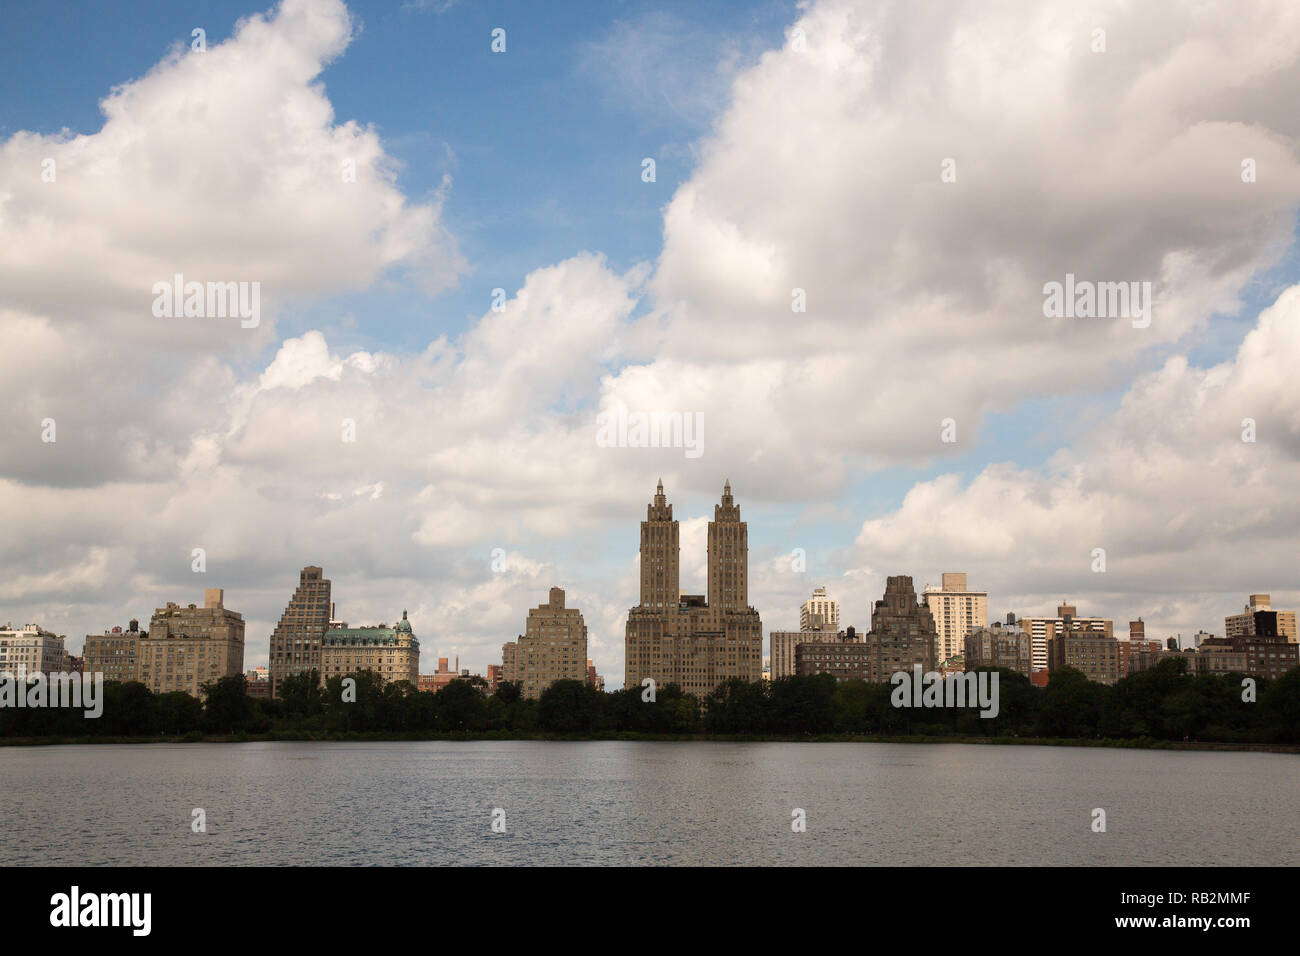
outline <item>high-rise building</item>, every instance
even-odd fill
[[[8,624],[0,632],[0,673],[19,674],[21,669],[26,675],[59,673],[62,668],[64,653],[64,638],[48,631],[36,624],[27,624],[18,629]]]
[[[824,632],[817,630],[802,631],[775,631],[769,632],[770,673],[773,680],[796,674],[795,661],[796,646],[803,640],[818,640]]]
[[[344,676],[365,670],[377,674],[384,683],[406,681],[416,686],[419,678],[419,657],[420,647],[404,610],[400,621],[392,627],[385,625],[350,628],[345,625],[331,627],[325,631],[321,641],[319,670],[323,681],[334,676]]]
[[[987,627],[987,592],[968,590],[966,573],[941,573],[941,586],[927,585],[922,593],[934,619],[936,628],[936,659],[943,662],[964,653],[966,636],[970,631]]]
[[[1276,615],[1276,626],[1277,634],[1293,644],[1298,642],[1297,621],[1297,612],[1271,609],[1271,599],[1269,594],[1250,594],[1243,613],[1225,617],[1225,637],[1230,638],[1252,637],[1258,635],[1257,616],[1260,612],[1270,612]]]
[[[321,648],[324,635],[329,628],[333,614],[331,599],[331,581],[324,579],[321,567],[307,566],[300,573],[300,582],[270,638],[269,655],[269,667],[272,696],[279,696],[279,687],[284,678],[303,671],[322,670]]]
[[[826,587],[816,587],[810,598],[803,603],[800,610],[800,631],[826,631],[832,634],[838,633],[840,620],[839,606],[836,600],[828,597]]]
[[[207,588],[204,597],[204,606],[200,608],[193,604],[183,608],[172,602],[154,611],[147,634],[141,635],[138,643],[137,658],[140,680],[156,694],[181,691],[200,697],[202,685],[225,677],[239,675],[243,669],[245,625],[242,615],[224,607],[224,590]]]
[[[762,638],[760,614],[748,604],[747,575],[747,528],[727,482],[708,528],[708,595],[681,595],[679,573],[679,531],[660,481],[641,527],[641,602],[628,613],[625,649],[625,688],[639,687],[645,678],[653,679],[659,687],[676,682],[684,692],[702,699],[731,676],[757,683],[762,675]]]
[[[519,639],[503,644],[502,651],[502,681],[510,683],[518,683],[520,679],[518,667],[518,651]]]
[[[536,699],[557,680],[569,679],[587,682],[587,629],[579,609],[566,607],[564,589],[553,586],[549,592],[549,601],[529,610],[525,633],[518,638],[515,665],[522,688],[522,697]]]
[[[142,636],[137,619],[132,619],[125,632],[120,626],[116,626],[100,635],[87,635],[83,651],[85,673],[102,673],[105,681],[127,682],[141,680],[138,668],[139,641]]]
[[[920,664],[926,673],[936,670],[936,630],[933,616],[927,604],[918,601],[911,576],[892,576],[887,578],[884,596],[873,605],[871,630],[865,637],[868,662],[867,679],[873,682],[886,682],[899,671],[912,673],[914,665]]]
[[[1019,622],[1024,630],[1030,633],[1032,641],[1034,671],[1049,669],[1048,651],[1049,643],[1054,635],[1068,631],[1087,632],[1091,635],[1101,635],[1107,638],[1113,638],[1113,623],[1111,619],[1078,617],[1076,606],[1063,603],[1057,608],[1057,617],[1021,617]]]

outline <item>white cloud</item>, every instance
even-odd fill
[[[966,570],[974,587],[986,588],[1018,613],[1049,611],[1065,595],[1121,616],[1145,614],[1147,621],[1172,633],[1222,628],[1222,616],[1257,591],[1272,592],[1279,607],[1300,600],[1293,573],[1300,507],[1293,490],[1300,482],[1300,389],[1286,372],[1300,356],[1300,286],[1293,286],[1263,313],[1232,361],[1197,369],[1180,355],[1136,381],[1116,413],[1040,469],[992,463],[966,484],[954,474],[916,484],[896,511],[864,523],[856,543],[862,558],[896,569]],[[1106,549],[1106,573],[1093,572],[1093,548]],[[1256,422],[1256,442],[1243,441],[1243,419]]]
[[[770,626],[789,626],[812,585],[837,589],[846,622],[864,628],[887,573],[913,573],[918,585],[959,568],[1017,609],[1083,594],[1118,617],[1130,607],[1171,626],[1210,625],[1225,599],[1204,589],[1273,590],[1298,526],[1290,489],[1300,448],[1294,292],[1262,318],[1232,363],[1198,370],[1183,355],[1216,313],[1234,313],[1246,286],[1291,246],[1300,176],[1292,93],[1300,76],[1300,12],[1284,2],[1228,7],[1108,3],[1085,10],[964,3],[938,9],[821,0],[800,15],[806,50],[787,44],[735,76],[731,103],[699,150],[699,166],[666,207],[660,260],[618,273],[596,252],[537,267],[505,303],[419,351],[344,351],[317,329],[281,340],[273,318],[284,305],[369,288],[398,272],[436,291],[467,269],[437,204],[408,202],[376,131],[335,117],[320,71],[347,46],[353,24],[341,3],[288,1],[201,55],[182,50],[104,99],[105,127],[84,135],[17,134],[0,145],[0,333],[23,362],[23,378],[0,413],[0,517],[11,539],[31,544],[0,562],[15,615],[89,630],[216,585],[249,617],[249,664],[255,663],[303,564],[322,563],[348,620],[390,620],[406,606],[425,645],[481,668],[555,584],[585,613],[600,670],[620,677],[623,615],[636,596],[636,524],[660,474],[675,501],[713,500],[729,475],[751,522],[759,501],[817,511],[870,470],[972,453],[983,417],[1030,397],[1132,386],[1121,409],[1041,469],[993,463],[968,483],[947,475],[920,482],[897,510],[864,526],[856,568],[794,574],[774,561],[790,542],[751,547],[751,595]],[[153,320],[150,287],[179,271],[189,279],[261,280],[269,316],[255,331],[217,320]],[[1042,284],[1070,273],[1101,280],[1151,279],[1158,295],[1153,325],[1042,318]],[[706,453],[596,446],[596,412],[622,403],[632,410],[703,412]],[[705,517],[682,513],[682,587],[705,589]],[[1108,52],[1087,50],[1093,23],[1106,24]],[[188,570],[192,547],[209,552],[204,581]],[[1260,443],[1240,443],[1241,417],[1258,419]],[[942,418],[958,419],[958,446],[939,443]],[[1108,548],[1107,575],[1087,571],[1094,546]],[[1243,156],[1257,159],[1259,182],[1239,181]],[[44,417],[58,420],[58,443],[39,442]],[[808,313],[791,312],[791,288],[807,290]],[[940,161],[952,156],[958,182],[940,183]],[[57,159],[57,182],[40,181],[44,156]],[[511,554],[505,574],[490,569],[495,547]],[[355,184],[339,175],[347,159],[357,161]]]

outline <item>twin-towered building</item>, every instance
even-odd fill
[[[762,677],[762,627],[759,614],[748,602],[748,533],[727,481],[708,530],[707,596],[681,594],[679,528],[660,481],[641,527],[640,550],[640,603],[629,610],[625,635],[625,688],[641,687],[647,678],[660,687],[675,682],[686,693],[702,699],[731,677],[756,682]]]

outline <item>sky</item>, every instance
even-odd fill
[[[443,655],[481,673],[557,585],[585,615],[591,656],[611,688],[622,684],[625,612],[636,602],[639,524],[660,477],[681,525],[683,591],[704,593],[707,521],[727,479],[749,527],[749,594],[768,631],[797,627],[799,604],[819,585],[841,602],[841,622],[865,630],[887,575],[910,574],[918,589],[955,570],[988,594],[991,616],[1050,614],[1063,599],[1088,616],[1146,620],[1148,637],[1214,631],[1256,591],[1294,609],[1300,508],[1300,258],[1295,247],[1300,176],[1300,9],[1285,0],[1244,3],[718,2],[567,4],[443,2],[139,2],[120,9],[10,0],[0,11],[0,327],[6,347],[9,397],[0,410],[0,619],[51,628],[77,653],[85,637],[218,588],[247,621],[245,666],[266,664],[268,637],[307,564],[324,567],[341,618],[356,626],[411,618],[427,673]],[[1045,287],[1068,276],[1150,289],[1150,320],[1046,315]],[[618,410],[699,416],[702,448],[611,447],[599,439],[598,416]],[[258,319],[158,313],[156,284],[184,281],[258,283]]]

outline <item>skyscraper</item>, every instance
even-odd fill
[[[679,523],[673,519],[672,506],[667,502],[660,479],[653,500],[647,508],[647,520],[641,524],[641,565],[640,608],[676,608],[679,598]]]
[[[708,604],[711,609],[725,613],[741,611],[748,607],[747,574],[747,525],[741,521],[739,507],[735,504],[728,480],[724,485],[721,502],[715,506],[714,520],[708,524]]]
[[[868,681],[880,682],[887,681],[897,672],[911,672],[914,665],[920,664],[926,673],[935,669],[935,644],[936,630],[933,616],[925,603],[918,602],[911,576],[889,576],[883,597],[873,605],[871,631],[865,636]]]
[[[272,696],[279,696],[279,687],[284,678],[293,674],[314,669],[322,671],[322,641],[331,621],[331,581],[324,579],[321,567],[307,566],[300,573],[300,582],[270,638],[269,663]]]
[[[731,676],[757,682],[762,677],[762,634],[759,613],[748,605],[747,574],[747,528],[727,482],[708,528],[708,596],[680,594],[679,529],[660,481],[641,527],[641,602],[629,611],[625,647],[625,688],[640,687],[644,679],[652,678],[658,686],[677,682],[685,692],[702,698]]]
[[[963,573],[941,573],[941,587],[927,585],[924,590],[924,598],[934,618],[936,627],[936,662],[942,662],[964,653],[966,636],[970,631],[987,627],[987,592],[968,590],[967,575]]]
[[[587,681],[587,629],[579,609],[565,607],[565,591],[560,587],[551,587],[548,602],[529,610],[525,633],[518,638],[514,666],[525,698],[536,699],[556,681],[567,679]]]

